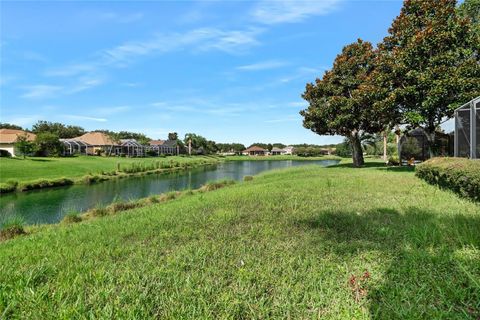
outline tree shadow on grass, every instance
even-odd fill
[[[386,164],[379,162],[367,162],[361,167],[355,169],[359,169],[372,168],[382,170],[394,172],[414,172],[416,168],[409,166],[387,166]],[[328,166],[328,168],[355,168],[352,163],[341,163],[334,165]]]
[[[392,209],[380,208],[365,212],[322,212],[312,219],[296,221],[301,227],[320,231],[321,236],[318,241],[330,243],[332,251],[348,260],[368,252],[380,252],[386,263],[386,268],[382,275],[372,275],[373,280],[377,276],[377,281],[371,286],[367,280],[365,295],[359,303],[367,303],[372,319],[480,319],[480,257],[478,253],[480,249],[480,216],[443,216],[439,213],[422,210],[411,206],[402,213]],[[350,275],[346,275],[346,284]]]
[[[31,161],[42,162],[50,162],[55,160],[52,159],[27,159]]]

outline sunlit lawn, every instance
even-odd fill
[[[307,166],[266,173],[253,180],[215,191],[187,196],[176,200],[71,225],[43,227],[26,236],[0,243],[0,313],[6,318],[114,318],[237,319],[241,318],[322,319],[479,319],[480,312],[480,206],[420,181],[410,170],[385,169],[377,162],[366,168],[353,169],[344,164],[334,168]]]

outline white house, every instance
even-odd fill
[[[4,150],[11,154],[13,156],[15,156],[15,149],[14,145],[17,140],[18,136],[26,136],[28,141],[32,141],[35,140],[36,136],[35,134],[27,132],[22,130],[8,129],[0,129],[0,150]]]
[[[288,146],[284,148],[283,149],[283,153],[281,154],[288,155],[292,155],[294,150],[294,147],[292,146]]]

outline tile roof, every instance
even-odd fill
[[[0,129],[0,143],[15,143],[18,137],[19,136],[26,135],[28,141],[32,141],[35,140],[36,136],[35,134],[27,132],[22,130],[10,129]]]

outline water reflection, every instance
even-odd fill
[[[255,175],[261,172],[269,170],[309,164],[326,166],[338,163],[334,160],[323,160],[319,161],[238,161],[222,163],[218,165],[192,169],[187,171],[110,180],[102,183],[90,185],[79,185],[4,195],[0,197],[0,223],[12,216],[21,216],[27,224],[46,223],[54,223],[60,221],[67,212],[82,212],[94,207],[107,205],[117,200],[132,200],[175,190],[195,189],[210,181],[226,179],[242,180],[245,175]]]

